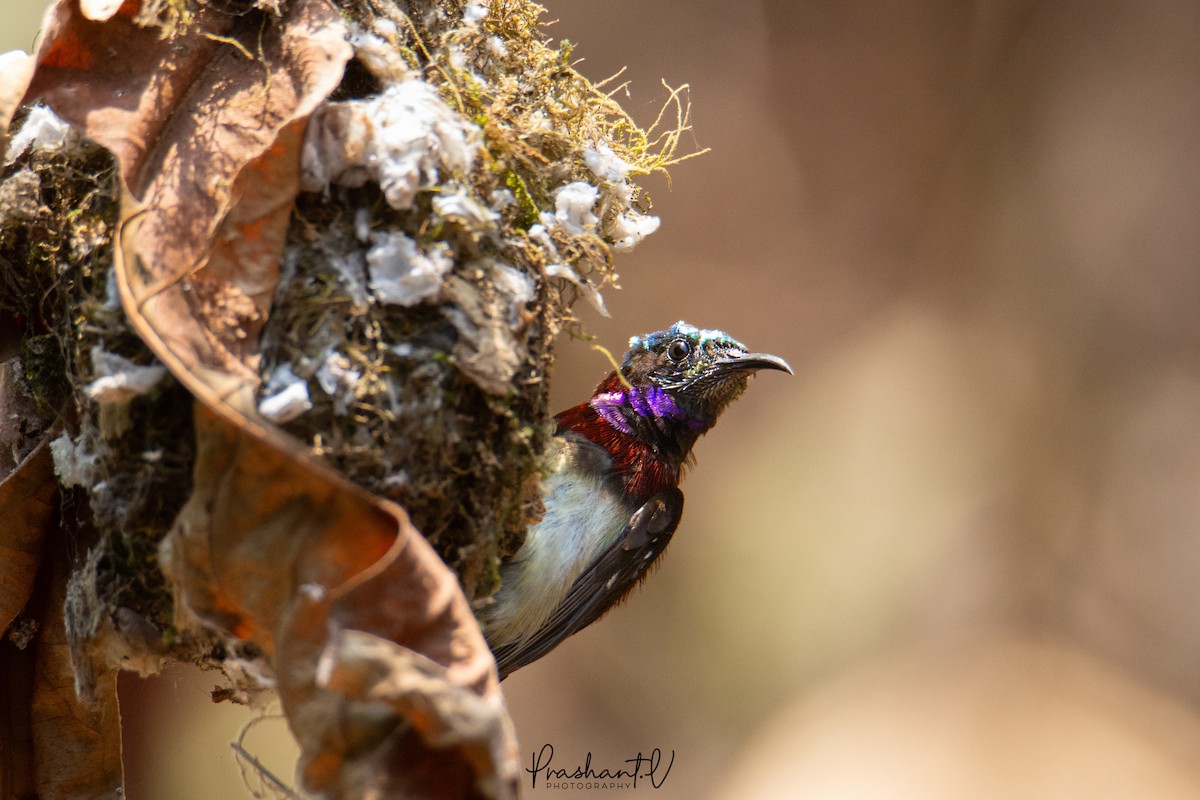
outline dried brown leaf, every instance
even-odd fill
[[[42,552],[47,533],[56,533],[54,497],[57,489],[48,445],[44,441],[0,485],[0,518],[6,521],[0,532],[0,620],[6,629],[16,614],[21,613],[20,629],[6,630],[0,645],[0,748],[0,797],[37,797],[46,800],[114,797],[121,785],[120,722],[116,694],[115,673],[109,672],[97,681],[94,704],[86,704],[76,695],[73,665],[63,617],[66,580],[65,542],[60,535],[52,537],[48,555]]]
[[[77,695],[70,643],[67,639],[63,616],[66,569],[64,556],[55,571],[50,594],[35,647],[36,656],[31,714],[37,796],[43,800],[79,800],[83,798],[109,799],[117,795],[122,785],[121,738],[115,670],[96,677],[92,704],[86,703]]]
[[[298,147],[303,121],[337,84],[350,53],[341,17],[325,0],[297,0],[278,21],[251,15],[236,17],[200,11],[195,25],[171,38],[159,39],[159,31],[134,24],[135,4],[127,3],[104,24],[87,20],[68,2],[61,2],[52,15],[27,98],[40,97],[85,134],[114,153],[130,195],[125,207],[128,282],[136,315],[155,321],[151,347],[195,392],[225,381],[206,375],[210,370],[253,383],[257,335],[268,309],[290,211],[298,186]]]
[[[0,413],[4,414],[4,420],[0,421],[0,522],[0,574],[0,634],[5,633],[29,598],[42,557],[42,547],[47,531],[54,523],[54,498],[58,489],[46,436],[34,443],[30,452],[14,464],[14,457],[30,448],[24,442],[20,422],[34,416],[16,386],[19,361],[12,359],[0,364]]]
[[[0,634],[4,633],[26,604],[39,568],[46,531],[54,525],[57,483],[53,471],[48,444],[44,439],[10,474],[0,476],[0,556]]]
[[[197,407],[198,449],[194,491],[169,539],[164,561],[180,589],[180,598],[193,613],[265,648],[276,667],[280,697],[303,752],[303,774],[308,787],[335,797],[357,797],[374,787],[404,797],[513,797],[516,790],[514,742],[500,698],[492,660],[455,577],[397,507],[373,497],[314,462],[294,444],[264,439],[261,429],[238,425],[204,407]],[[383,716],[377,699],[347,688],[347,675],[363,671],[363,657],[340,644],[347,638],[386,642],[388,656],[373,659],[372,682],[411,687]],[[471,709],[435,730],[428,727],[428,710],[451,704]],[[456,718],[471,722],[456,739],[445,732]],[[444,787],[466,787],[460,794],[442,795]]]
[[[88,20],[74,0],[59,0],[46,15],[42,41],[36,55],[36,70],[25,97],[27,103],[39,98],[90,138],[116,155],[124,178],[136,196],[144,189],[135,179],[157,174],[160,161],[173,157],[156,146],[187,120],[174,120],[171,112],[178,109],[185,96],[201,79],[229,61],[231,48],[210,37],[220,36],[233,25],[233,17],[205,14],[194,29],[169,40],[161,38],[159,30],[134,24],[140,3],[124,3],[108,21]],[[197,208],[197,214],[180,224],[205,224],[203,209]],[[220,163],[204,168],[207,174],[220,177]],[[220,186],[214,186],[214,202],[219,202]]]

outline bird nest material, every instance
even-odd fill
[[[633,176],[664,169],[675,159],[687,112],[678,92],[671,92],[674,125],[659,135],[641,130],[611,97],[570,68],[570,44],[551,49],[541,37],[540,7],[526,2],[432,6],[422,10],[364,1],[351,8],[355,56],[335,97],[315,114],[306,139],[303,192],[272,315],[263,334],[264,407],[353,481],[402,504],[447,562],[458,571],[469,598],[486,598],[497,588],[496,560],[519,546],[525,528],[540,511],[538,458],[546,441],[546,378],[552,363],[551,341],[571,319],[570,307],[579,296],[601,308],[600,290],[613,278],[611,250],[631,248],[659,222],[645,213]]]

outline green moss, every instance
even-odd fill
[[[36,403],[39,415],[45,423],[52,422],[62,410],[70,394],[71,387],[67,377],[67,360],[60,341],[57,336],[50,334],[25,336],[21,343],[21,361],[24,378]]]
[[[505,177],[505,185],[514,195],[520,213],[515,216],[515,224],[525,231],[540,221],[540,212],[538,207],[534,202],[522,178],[514,171],[507,171]]]

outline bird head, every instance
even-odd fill
[[[749,352],[745,345],[722,331],[700,329],[681,321],[665,330],[631,338],[620,372],[632,387],[651,391],[651,396],[666,394],[688,419],[710,427],[722,411],[745,391],[750,376],[763,368],[793,373],[785,360],[773,355]]]

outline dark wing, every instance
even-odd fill
[[[683,493],[676,487],[669,487],[646,502],[633,514],[616,542],[573,583],[564,599],[537,633],[527,639],[494,649],[501,681],[512,672],[541,658],[570,636],[591,624],[622,599],[643,579],[666,548],[679,523],[683,505]]]

